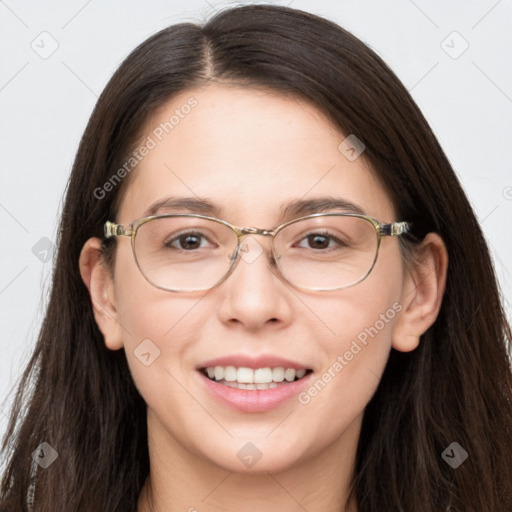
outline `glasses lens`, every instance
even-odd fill
[[[180,291],[196,291],[210,289],[228,272],[232,263],[232,257],[237,245],[237,235],[228,227],[213,220],[191,217],[161,217],[150,220],[139,226],[135,239],[134,251],[137,263],[142,273],[151,284],[164,289]]]
[[[275,244],[279,269],[286,279],[297,286],[313,290],[332,290],[346,287],[356,283],[366,277],[372,268],[377,255],[378,243],[377,231],[371,222],[360,217],[325,215],[295,222],[285,227],[276,235]]]

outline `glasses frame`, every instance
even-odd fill
[[[272,258],[271,263],[277,270],[280,277],[293,287],[300,290],[311,291],[335,291],[351,287],[366,279],[374,267],[377,260],[382,237],[387,236],[398,236],[410,232],[412,225],[405,221],[395,221],[387,224],[383,224],[373,217],[366,215],[353,213],[331,212],[325,213],[321,212],[293,219],[282,224],[272,229],[264,229],[253,227],[247,227],[237,226],[215,217],[206,216],[201,214],[175,213],[155,215],[141,218],[134,221],[127,227],[107,220],[104,225],[104,235],[106,239],[121,236],[130,237],[133,256],[139,270],[148,283],[157,288],[167,291],[181,293],[191,293],[211,290],[226,280],[234,270],[240,259],[242,238],[248,235],[259,235],[271,237]],[[277,262],[280,256],[275,254],[274,239],[279,232],[289,225],[305,220],[318,217],[327,217],[330,216],[358,217],[372,224],[375,230],[377,238],[377,247],[372,265],[363,277],[357,281],[348,285],[332,289],[322,289],[301,287],[288,280],[281,271]],[[138,230],[142,225],[156,218],[182,217],[206,219],[219,223],[229,228],[236,234],[238,239],[236,249],[230,258],[232,261],[228,272],[212,286],[203,290],[186,290],[172,289],[160,286],[151,281],[141,269],[135,250],[135,238]]]

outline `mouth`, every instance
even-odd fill
[[[210,366],[201,368],[198,371],[210,380],[228,387],[243,390],[267,390],[283,386],[299,380],[312,373],[312,369],[303,368],[299,369],[280,367],[266,367],[253,369],[248,367],[222,366]]]

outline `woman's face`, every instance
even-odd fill
[[[279,471],[356,444],[363,412],[378,385],[392,345],[392,334],[401,308],[405,275],[397,238],[383,237],[376,265],[366,279],[352,287],[332,292],[306,292],[291,287],[272,270],[267,256],[271,240],[258,235],[249,237],[245,255],[226,281],[207,292],[173,293],[153,287],[138,271],[128,237],[119,237],[112,286],[118,331],[105,337],[109,348],[123,347],[136,385],[147,404],[150,435],[162,450],[177,451],[232,471]],[[115,220],[125,226],[146,215],[151,204],[169,197],[203,199],[215,205],[219,217],[237,226],[276,227],[283,207],[292,201],[322,198],[340,198],[358,205],[365,213],[385,223],[396,220],[395,209],[363,158],[338,148],[345,138],[309,103],[252,88],[213,85],[180,93],[151,118],[141,142],[151,148],[141,155]],[[278,367],[293,367],[313,370],[300,381],[265,390],[238,390],[212,382],[199,370],[212,361],[224,358],[235,366]],[[181,208],[178,212],[214,215],[205,211]],[[160,209],[158,213],[177,213],[176,209]],[[287,359],[288,363],[272,362],[273,358]],[[286,386],[293,386],[293,392],[282,392]],[[268,361],[254,361],[263,355]],[[273,400],[273,392],[282,399]]]

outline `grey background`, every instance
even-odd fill
[[[123,58],[137,45],[162,27],[182,21],[202,21],[220,7],[236,3],[200,0],[104,1],[95,0],[49,1],[45,2],[8,0],[0,3],[0,139],[1,143],[0,232],[1,242],[0,283],[0,435],[4,433],[12,394],[8,395],[24,368],[36,339],[49,289],[51,269],[51,245],[54,240],[65,188],[79,140],[98,95]],[[410,91],[434,130],[461,180],[482,225],[490,246],[509,317],[511,317],[512,279],[511,273],[512,165],[512,0],[454,0],[450,2],[418,0],[364,0],[320,1],[295,0],[273,3],[287,5],[325,16],[345,27],[372,47],[392,68]]]

